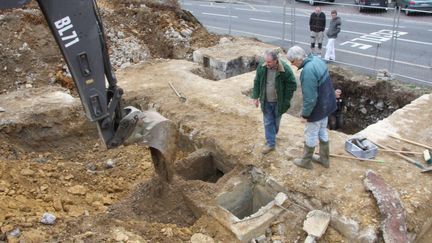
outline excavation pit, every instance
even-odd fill
[[[278,192],[282,192],[283,188],[270,178],[269,178],[261,171],[254,167],[249,167],[238,174],[229,178],[226,182],[216,198],[216,207],[212,207],[207,210],[210,214],[213,217],[232,232],[241,242],[247,242],[261,235],[265,234],[265,231],[271,224],[284,210],[275,205],[275,198]]]
[[[256,213],[262,208],[264,208],[269,205],[273,201],[274,197],[265,187],[258,184],[254,184],[249,182],[245,182],[239,184],[234,187],[232,191],[223,194],[219,196],[218,201],[219,206],[227,210],[235,216],[240,220],[250,217]]]
[[[346,109],[344,113],[344,122],[343,127],[338,130],[347,134],[354,134],[379,121],[390,116],[397,110],[402,108],[406,105],[410,103],[428,90],[415,90],[409,87],[396,84],[385,81],[377,81],[361,76],[352,76],[346,75],[347,71],[336,69],[330,72],[332,78],[334,89],[338,88],[342,90],[342,96]]]
[[[223,166],[222,164],[212,152],[201,149],[203,150],[198,150],[190,154],[190,155],[176,163],[176,174],[186,180],[200,180],[206,182],[212,183],[216,183],[229,169]]]

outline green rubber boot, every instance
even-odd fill
[[[312,159],[313,154],[315,149],[315,147],[308,147],[305,143],[304,146],[304,153],[302,158],[300,159],[296,159],[292,162],[296,165],[303,168],[307,169],[311,169],[313,168]]]
[[[319,151],[320,155],[319,156],[314,154],[312,158],[314,162],[320,163],[323,167],[328,168],[329,168],[330,158],[329,145],[329,141],[325,142],[324,141],[320,141],[320,147]]]

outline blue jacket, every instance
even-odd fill
[[[299,69],[303,69],[300,76],[303,98],[303,102],[302,117],[306,119],[309,122],[313,122],[318,121],[328,116],[337,109],[335,93],[326,63],[320,58],[310,54],[304,61]]]

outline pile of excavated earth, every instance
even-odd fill
[[[84,242],[300,242],[306,239],[310,242],[426,242],[431,238],[432,194],[432,175],[393,153],[378,152],[375,162],[332,157],[329,170],[315,164],[312,171],[296,167],[291,161],[302,154],[304,124],[297,118],[301,107],[301,90],[297,90],[290,109],[282,118],[276,150],[266,155],[260,154],[264,141],[261,110],[251,105],[249,94],[253,85],[254,71],[265,50],[281,50],[277,47],[246,38],[223,37],[208,33],[191,14],[181,10],[176,1],[98,1],[106,29],[111,58],[120,86],[125,90],[124,103],[145,110],[155,110],[175,123],[178,130],[177,153],[173,163],[174,177],[169,183],[160,178],[155,171],[149,149],[137,144],[107,150],[100,142],[95,125],[87,120],[71,78],[45,22],[35,2],[24,8],[0,12],[0,75],[0,241],[17,242],[71,241]],[[381,145],[399,150],[422,152],[423,148],[389,136],[401,137],[426,145],[432,145],[432,128],[430,121],[432,103],[431,90],[375,80],[339,67],[330,67],[334,85],[343,89],[347,100],[347,129],[342,131],[330,131],[331,154],[349,156],[345,150],[345,141],[355,133]],[[428,166],[419,154],[407,158],[419,162],[421,168]],[[180,100],[168,82],[185,98]],[[300,71],[293,69],[297,79]]]

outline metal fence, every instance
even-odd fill
[[[182,0],[183,8],[191,11],[210,31],[241,36],[252,36],[266,42],[288,48],[294,45],[299,45],[310,51],[309,16],[318,5],[326,15],[328,28],[331,15],[331,10],[336,9],[342,20],[342,30],[336,41],[336,58],[334,62],[361,70],[373,75],[386,73],[403,81],[432,85],[432,11],[428,11],[413,9],[412,0],[407,3],[409,5],[390,3],[386,6],[372,6],[380,2],[376,0],[357,0],[359,4],[350,3],[333,2],[329,2],[310,0],[301,1],[289,0],[264,0],[236,1],[232,0],[215,2],[211,1]],[[323,51],[325,53],[326,37],[323,42]],[[362,5],[364,3],[373,5]]]

